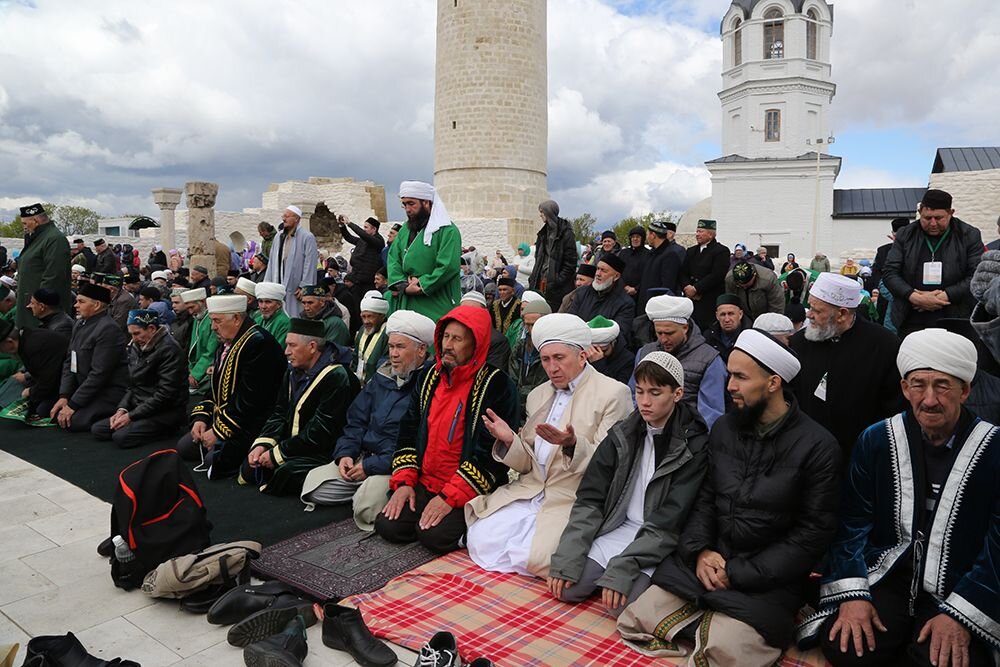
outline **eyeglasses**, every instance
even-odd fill
[[[947,380],[942,379],[929,382],[922,380],[911,380],[906,382],[907,386],[911,391],[921,395],[925,394],[929,388],[935,396],[945,395],[959,388],[958,386]]]

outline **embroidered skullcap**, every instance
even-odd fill
[[[283,301],[285,297],[285,288],[282,284],[273,282],[261,282],[256,285],[255,292],[257,300],[270,300]]]
[[[247,302],[245,297],[241,295],[229,294],[211,296],[206,299],[207,307],[209,313],[225,314],[234,313],[245,313],[247,308]]]
[[[324,298],[330,296],[329,289],[324,285],[310,285],[308,286],[302,286],[301,291],[302,297],[309,297]]]
[[[901,343],[897,357],[897,365],[901,377],[905,378],[910,373],[917,370],[934,370],[954,376],[967,383],[971,382],[975,376],[977,368],[977,351],[974,343],[961,335],[944,330],[931,328],[909,334]]]
[[[693,303],[690,298],[665,295],[650,298],[645,308],[648,319],[653,322],[662,321],[669,321],[681,324],[686,324],[693,313]]]
[[[618,323],[602,316],[596,316],[586,324],[591,330],[593,345],[606,345],[616,341],[620,334],[620,327]]]
[[[104,276],[103,284],[104,284],[120,288],[123,286],[123,276],[116,274],[109,274]]]
[[[801,365],[796,355],[789,349],[768,333],[755,329],[747,329],[742,332],[737,339],[734,348],[743,352],[749,356],[762,368],[767,372],[780,376],[785,383],[791,382],[800,371]]]
[[[606,264],[615,271],[619,273],[623,273],[625,268],[625,260],[613,253],[607,253],[602,256],[598,263],[602,262]]]
[[[194,289],[187,290],[181,293],[181,299],[183,303],[190,303],[207,300],[207,292],[205,288],[196,288]]]
[[[169,275],[166,271],[162,270],[158,270],[151,274],[151,280],[161,279],[165,281],[169,279]]]
[[[301,218],[302,212],[300,208],[293,205],[288,205],[285,210],[291,212],[297,216]]]
[[[318,338],[324,338],[325,332],[325,326],[322,320],[311,320],[303,318],[291,318],[289,322],[289,333],[291,333]]]
[[[683,367],[679,360],[671,354],[663,351],[657,350],[649,353],[643,357],[637,367],[643,363],[649,362],[658,365],[666,371],[675,381],[678,387],[684,387],[684,372]]]
[[[37,203],[28,206],[20,207],[19,211],[21,219],[22,218],[32,217],[44,213],[44,208],[41,203]]]
[[[790,318],[780,313],[763,313],[756,318],[753,323],[753,328],[775,335],[782,335],[794,333],[794,326]]]
[[[429,347],[434,344],[435,322],[426,316],[413,311],[399,310],[392,313],[387,320],[386,327],[387,334],[398,334],[406,336]]]
[[[524,301],[522,298],[521,315],[534,314],[547,315],[552,313],[551,307],[549,305],[544,299],[540,300]]]
[[[418,181],[403,181],[400,186],[399,197],[430,201],[432,202],[431,214],[423,233],[425,245],[430,246],[433,234],[440,229],[452,223],[443,202],[438,195],[436,190],[431,184]]]
[[[745,261],[740,261],[732,268],[732,275],[736,284],[741,286],[746,285],[752,281],[755,277],[756,273],[752,265]]]
[[[460,303],[469,305],[474,304],[484,308],[488,306],[484,295],[476,290],[471,290],[462,296]]]
[[[235,288],[242,291],[251,296],[256,296],[256,284],[252,281],[244,277],[240,277],[237,281]]]
[[[717,221],[709,219],[700,219],[697,223],[697,228],[700,229],[713,230],[717,230]]]
[[[384,315],[388,313],[389,305],[382,293],[376,290],[369,290],[363,296],[360,306],[360,312],[371,312]]]
[[[584,349],[588,349],[592,344],[592,333],[586,322],[576,315],[565,313],[553,313],[539,318],[532,329],[531,337],[535,349],[540,351],[545,345],[553,343],[560,343]]]
[[[810,289],[810,295],[820,300],[837,307],[852,309],[857,308],[862,299],[861,286],[855,279],[839,274],[825,272],[820,274]]]
[[[79,295],[107,304],[111,301],[110,292],[107,288],[89,283],[85,283],[79,288]]]
[[[159,324],[159,315],[156,311],[149,309],[133,309],[128,312],[127,325],[137,325],[143,327],[155,326]]]
[[[526,304],[534,302],[545,302],[545,298],[537,292],[530,290],[525,290],[522,294],[521,298],[522,304]]]

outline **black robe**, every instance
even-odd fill
[[[725,277],[729,270],[730,249],[713,239],[703,249],[698,245],[688,248],[681,274],[681,286],[692,286],[698,291],[698,297],[694,302],[693,318],[703,330],[709,328],[715,319],[716,300],[725,290]]]

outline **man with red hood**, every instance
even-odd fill
[[[460,548],[466,529],[463,507],[473,498],[490,493],[508,480],[508,467],[492,458],[493,438],[486,429],[483,418],[489,409],[506,421],[516,419],[518,407],[516,387],[504,372],[486,363],[490,340],[491,320],[489,311],[471,306],[457,306],[438,322],[435,334],[436,363],[417,377],[414,394],[407,412],[401,421],[392,466],[390,485],[393,494],[375,522],[375,531],[390,542],[419,542],[433,551],[444,553]]]

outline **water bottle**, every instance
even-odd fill
[[[124,564],[131,562],[135,559],[135,554],[129,547],[122,536],[117,535],[112,538],[114,548],[115,558],[119,563]]]

